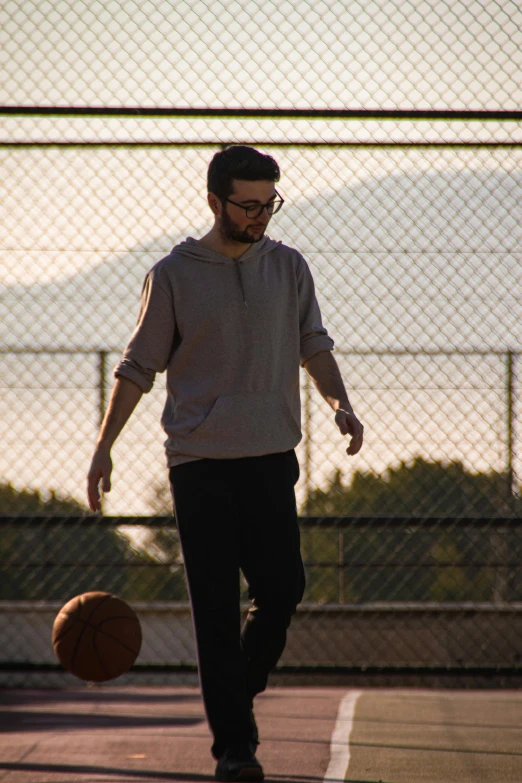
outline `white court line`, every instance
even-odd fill
[[[343,698],[340,703],[335,727],[331,737],[330,752],[330,762],[323,781],[339,780],[344,781],[347,773],[350,759],[350,753],[349,740],[352,728],[356,703],[362,691],[350,691]]]

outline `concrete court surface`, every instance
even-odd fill
[[[274,783],[313,783],[326,780],[377,783],[522,783],[522,691],[493,690],[481,691],[382,688],[350,689],[340,687],[270,688],[256,699],[255,711],[262,741],[257,754],[265,770],[265,779]],[[0,689],[0,783],[150,783],[161,780],[194,783],[213,780],[215,763],[210,755],[210,738],[198,687],[119,687],[86,685],[58,690]]]

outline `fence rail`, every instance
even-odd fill
[[[324,672],[342,674],[361,672],[503,674],[522,674],[520,643],[522,631],[522,518],[460,518],[307,517],[299,519],[307,582],[305,597],[291,625],[288,644],[278,671],[306,674]],[[144,647],[136,666],[126,677],[157,676],[196,671],[195,647],[181,554],[173,517],[10,517],[0,517],[3,544],[0,549],[0,682],[16,683],[23,672],[44,678],[60,672],[50,644],[52,624],[57,611],[71,596],[92,590],[104,590],[118,595],[133,605],[143,625]],[[248,607],[246,585],[242,581],[242,610]]]
[[[14,106],[2,105],[0,109],[0,116],[76,116],[171,117],[210,118],[258,119],[262,118],[277,119],[329,119],[358,119],[443,120],[522,121],[522,111],[518,110],[464,109],[380,109],[348,108],[336,109],[328,108],[320,109],[308,108],[304,109],[290,108],[240,108],[152,107],[140,106],[136,107],[114,106]]]
[[[519,446],[517,440],[517,374],[520,351],[508,349],[470,350],[446,349],[419,350],[403,349],[348,350],[336,349],[336,355],[348,364],[359,357],[370,359],[392,357],[432,358],[443,357],[456,361],[459,357],[498,357],[503,363],[503,376],[496,381],[503,389],[503,432],[504,468],[499,471],[505,476],[504,505],[503,512],[518,515],[520,511],[516,503],[520,491],[516,468]],[[70,349],[64,348],[27,347],[19,348],[14,346],[0,348],[0,356],[46,356],[74,355],[95,357],[96,377],[92,383],[97,399],[97,427],[101,426],[106,410],[111,379],[109,357],[118,355],[121,350],[114,346],[97,350],[77,348]],[[304,495],[308,499],[314,490],[314,482],[312,477],[315,447],[314,438],[318,434],[313,422],[312,410],[315,391],[308,375],[302,371],[302,389],[304,416],[301,464],[303,475]],[[442,385],[435,379],[433,387],[446,390],[451,383],[445,375]],[[11,385],[9,381],[1,385],[9,389]],[[16,375],[14,385],[19,385],[19,379]],[[388,509],[383,515],[389,517]]]

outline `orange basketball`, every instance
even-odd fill
[[[101,682],[114,679],[126,672],[134,663],[140,651],[142,639],[140,623],[133,609],[124,601],[106,592],[87,592],[72,599],[65,604],[55,618],[52,633],[52,643],[56,656],[65,669],[82,680],[96,682]]]

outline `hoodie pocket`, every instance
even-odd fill
[[[302,437],[300,422],[294,415],[281,392],[243,393],[218,397],[206,418],[188,435],[181,439],[179,446],[184,454],[203,457],[222,458],[235,458],[288,450],[295,447]]]

